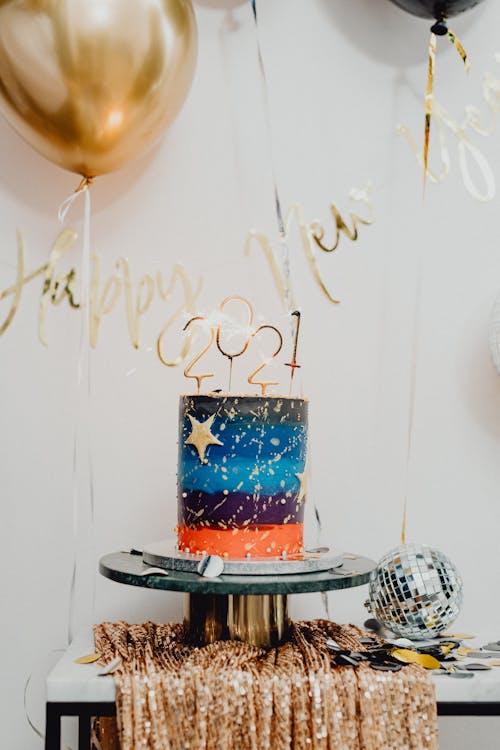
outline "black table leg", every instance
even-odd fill
[[[79,750],[90,750],[91,736],[91,722],[93,717],[116,715],[116,707],[115,703],[81,702],[46,702],[46,721],[45,750],[60,750],[61,740],[61,716],[74,716],[78,717]]]
[[[437,707],[438,716],[500,716],[500,702],[495,701],[489,702],[438,702]]]
[[[78,722],[79,750],[90,750],[91,731],[91,727],[92,717],[85,713],[84,713],[78,717]]]
[[[45,750],[60,750],[61,736],[61,714],[58,706],[47,702],[46,709],[46,720],[45,743]]]

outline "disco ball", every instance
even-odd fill
[[[431,638],[447,628],[458,616],[462,602],[462,580],[456,566],[440,551],[425,545],[405,544],[390,551],[380,560],[370,579],[368,610],[386,627],[399,636],[417,640]]]

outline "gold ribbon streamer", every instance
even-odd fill
[[[406,471],[406,484],[403,507],[401,534],[401,543],[405,545],[406,537],[407,511],[409,482],[409,474],[413,436],[415,402],[420,319],[422,272],[422,256],[419,261],[416,291],[416,302],[415,306],[410,379],[410,395]],[[427,85],[425,99],[425,123],[423,156],[424,178],[424,193],[428,169],[428,157],[431,123],[433,107],[433,94],[436,48],[436,35],[447,36],[462,58],[467,73],[470,69],[470,64],[466,53],[462,45],[454,33],[445,27],[444,20],[440,19],[432,28],[430,37]]]
[[[468,58],[467,54],[460,41],[452,31],[448,29],[447,35],[450,41],[458,52],[461,57],[463,62],[465,66],[466,72],[469,73],[470,69],[470,62]]]
[[[405,486],[401,532],[401,544],[406,544],[406,530],[408,497],[409,491],[410,469],[412,451],[414,428],[414,420],[416,400],[417,382],[417,373],[420,333],[422,290],[423,262],[423,255],[422,250],[420,250],[417,269],[415,291],[415,301],[413,321],[413,328],[411,350],[409,394],[409,406],[407,440],[406,467]]]
[[[424,192],[425,192],[427,173],[428,157],[430,134],[430,130],[432,114],[434,74],[435,63],[436,43],[436,35],[431,31],[429,46],[428,74],[427,79],[427,85],[425,99],[425,118],[424,141]]]
[[[442,36],[446,35],[457,51],[463,61],[467,74],[470,70],[470,63],[466,52],[460,41],[454,33],[446,27],[442,19],[432,27],[429,45],[429,57],[428,64],[427,85],[425,99],[425,118],[424,141],[423,159],[424,165],[424,191],[425,193],[428,165],[428,158],[431,124],[433,108],[433,94],[435,69],[436,39],[437,34]]]

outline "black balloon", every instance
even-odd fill
[[[390,0],[394,4],[412,14],[419,17],[436,19],[445,18],[449,18],[472,8],[479,4],[483,0]]]

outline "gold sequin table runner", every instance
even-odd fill
[[[362,661],[358,667],[334,666],[326,642],[331,637],[345,650],[363,651],[358,639],[367,633],[356,626],[340,626],[327,621],[294,622],[288,643],[266,650],[236,641],[221,641],[199,648],[183,641],[184,631],[182,624],[153,624],[102,623],[94,628],[96,648],[106,664],[117,656],[123,661],[115,673],[118,735],[121,750],[416,750],[438,748],[436,702],[432,680],[420,666],[409,665],[397,672],[375,671]]]

